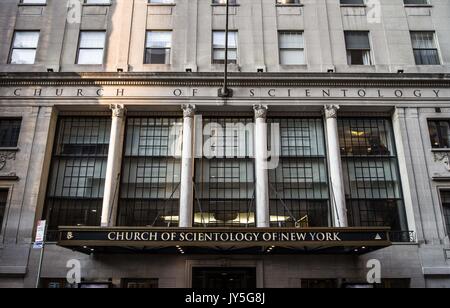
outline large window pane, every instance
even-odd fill
[[[194,225],[209,227],[255,227],[255,187],[253,154],[253,143],[251,125],[253,118],[204,118],[203,123],[205,130],[206,151],[203,158],[196,161],[195,176],[195,211]]]
[[[47,194],[47,217],[49,221],[49,231],[55,231],[60,225],[73,226],[98,226],[100,222],[105,181],[111,120],[107,118],[93,117],[64,117],[59,120],[52,161]]]
[[[182,119],[174,118],[128,118],[125,145],[125,154],[123,163],[119,211],[119,225],[126,226],[178,226],[179,216],[180,181],[181,171],[181,159],[176,155],[182,129]]]
[[[329,202],[328,179],[326,162],[323,123],[322,119],[300,119],[296,118],[286,119],[275,119],[270,119],[271,131],[276,131],[274,126],[279,125],[280,155],[280,161],[277,169],[269,170],[270,212],[271,227],[327,227],[329,223]],[[271,141],[273,152],[275,143]]]
[[[343,162],[343,168],[349,220],[350,225],[357,227],[362,226],[366,227],[385,226],[390,227],[394,230],[407,230],[400,178],[392,128],[390,120],[379,118],[358,119],[350,118],[340,118],[339,123],[339,131],[341,151]]]

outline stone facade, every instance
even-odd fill
[[[112,117],[110,106],[125,108],[127,113],[115,114],[117,135],[124,137],[121,116],[168,115],[184,118],[181,106],[195,107],[195,114],[253,115],[254,105],[268,106],[267,115],[323,117],[325,122],[341,117],[384,116],[392,119],[408,227],[416,235],[413,242],[400,244],[362,256],[328,255],[281,255],[267,256],[235,255],[231,256],[82,254],[48,243],[43,259],[41,278],[65,278],[67,260],[81,260],[83,278],[87,281],[111,281],[118,286],[122,278],[158,278],[160,287],[191,287],[192,266],[219,267],[256,267],[258,287],[300,287],[302,279],[337,279],[353,282],[365,282],[367,260],[381,260],[383,278],[411,279],[411,287],[450,287],[450,241],[439,191],[450,189],[449,149],[433,149],[428,128],[428,119],[450,119],[450,5],[447,0],[431,0],[427,6],[405,6],[402,0],[380,0],[381,19],[372,21],[368,6],[341,6],[338,0],[302,0],[302,5],[276,6],[274,0],[238,0],[239,5],[231,7],[230,28],[238,31],[238,63],[230,65],[230,87],[235,91],[232,98],[217,98],[217,90],[221,87],[223,66],[212,62],[212,30],[222,30],[225,23],[224,6],[211,4],[210,0],[176,0],[175,4],[155,5],[143,0],[112,0],[110,5],[81,5],[68,8],[66,1],[48,0],[46,5],[28,5],[16,0],[2,0],[0,7],[0,32],[4,43],[0,44],[0,116],[23,119],[17,148],[0,150],[8,157],[0,171],[0,188],[8,189],[5,217],[0,228],[0,287],[35,287],[41,252],[32,248],[37,221],[45,217],[46,194],[58,117],[62,116],[97,115]],[[103,65],[76,65],[80,29],[107,31]],[[173,30],[170,64],[143,64],[146,30]],[[300,31],[304,33],[306,65],[279,65],[278,31]],[[9,64],[14,31],[41,30],[34,64],[24,65]],[[370,31],[372,66],[356,66],[347,64],[344,31]],[[410,31],[435,31],[441,65],[415,65]],[[112,171],[119,172],[121,159],[110,155]],[[345,212],[345,192],[336,204],[341,214]],[[116,211],[116,203],[103,200],[112,206],[106,212],[108,217]],[[193,121],[193,113],[185,108],[184,121]],[[184,213],[186,228],[193,213]],[[193,122],[184,122],[185,128],[192,129]],[[182,200],[185,207],[192,204],[192,200]],[[186,159],[182,165],[192,165],[192,159]],[[109,191],[108,201],[115,197],[114,191]],[[187,189],[184,196],[192,196],[193,192]],[[262,191],[260,199],[265,200],[266,191]],[[112,225],[107,218],[102,225]]]

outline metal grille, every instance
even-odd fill
[[[253,150],[252,118],[203,118],[205,152],[202,159],[196,160],[195,191],[195,206],[194,225],[208,227],[255,227],[255,188]]]
[[[129,118],[127,122],[127,130],[122,175],[119,211],[119,226],[178,226],[179,218],[179,203],[181,168],[181,159],[176,157],[182,130],[182,119],[174,118]]]
[[[329,225],[329,195],[323,120],[319,119],[311,119],[292,118],[288,119],[270,119],[271,130],[274,130],[273,123],[279,124],[280,150],[280,161],[278,167],[269,171],[270,195],[270,218],[272,227],[325,227]]]
[[[372,227],[388,226],[397,231],[407,230],[406,217],[399,174],[397,157],[390,119],[376,118],[340,118],[339,123],[339,132],[345,184],[349,222],[351,226]]]
[[[0,147],[17,147],[20,132],[22,119],[0,119]]]
[[[441,197],[444,214],[445,221],[447,230],[447,233],[450,234],[450,191],[442,191],[441,193]]]
[[[2,231],[3,221],[5,214],[7,202],[8,196],[9,191],[6,189],[0,189],[0,232]]]
[[[111,122],[110,118],[96,117],[67,117],[59,118],[49,180],[46,204],[46,216],[49,221],[49,231],[56,231],[58,226],[98,226],[100,222],[104,189]]]

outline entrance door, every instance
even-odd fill
[[[256,289],[256,268],[193,268],[192,273],[193,280],[192,287],[198,289]]]

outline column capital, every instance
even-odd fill
[[[337,113],[340,108],[340,106],[338,105],[325,105],[324,109],[326,118],[328,119],[333,118],[337,118]]]
[[[268,110],[268,106],[264,105],[254,105],[253,107],[255,114],[255,118],[258,119],[260,118],[265,119],[267,116]]]
[[[126,108],[121,104],[112,104],[111,106],[110,104],[110,109],[112,112],[112,117],[115,117],[122,118],[125,116]]]
[[[183,115],[186,118],[193,118],[195,115],[196,106],[195,105],[187,104],[186,105],[182,105]]]

